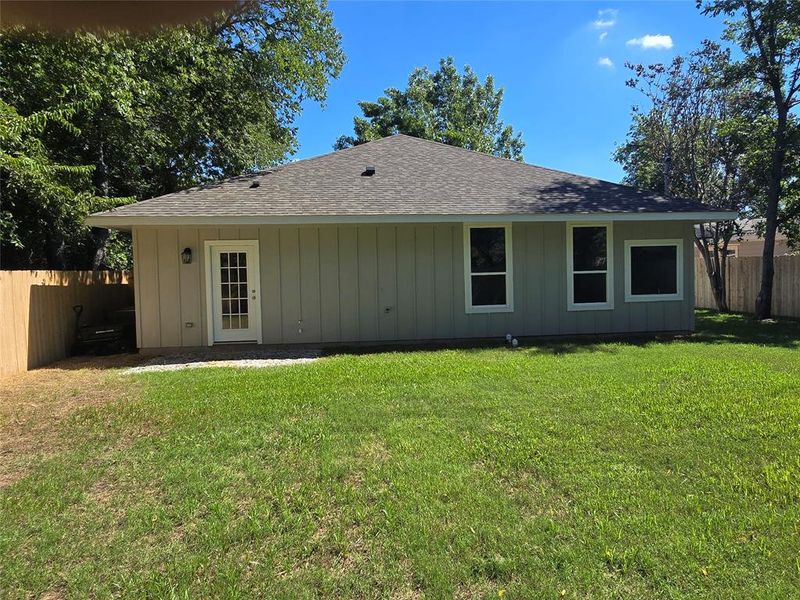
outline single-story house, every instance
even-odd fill
[[[694,286],[694,223],[738,216],[687,200],[662,197],[620,185],[509,160],[404,135],[395,135],[351,148],[163,196],[90,216],[90,225],[132,232],[138,345],[144,350],[232,343],[309,344],[414,341],[517,336],[671,332],[693,330]]]

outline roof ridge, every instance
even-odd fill
[[[581,213],[619,213],[709,211],[708,207],[684,198],[668,197],[630,186],[522,162],[403,133],[398,133],[346,148],[204,183],[109,212],[134,215],[220,216],[225,220],[237,215],[411,215]],[[362,168],[376,163],[379,177],[363,178]]]
[[[296,165],[328,157],[337,154],[344,153],[386,140],[395,137],[405,134],[392,134],[394,135],[386,136],[359,144],[354,145],[344,148],[336,149],[332,151],[300,159],[279,165],[282,168],[292,167]]]
[[[380,139],[384,139],[400,136],[429,143],[447,147],[488,158],[509,162],[513,164],[547,171],[558,174],[580,179],[591,182],[606,184],[621,188],[634,190],[636,192],[665,200],[692,200],[681,196],[670,196],[643,189],[633,185],[601,179],[594,177],[575,173],[523,161],[519,161],[483,152],[449,144],[440,141],[427,138],[418,137],[402,133],[397,133]]]
[[[582,179],[597,182],[628,188],[638,189],[633,186],[592,177],[541,165],[513,159],[466,148],[427,138],[418,137],[402,133],[398,133],[382,138],[395,137],[401,136],[450,148],[493,159],[510,162],[510,163],[527,167],[531,167],[573,177],[578,177]]]
[[[167,195],[189,192],[225,184],[249,177],[262,177],[271,173],[286,169],[292,169],[296,166],[305,164],[329,157],[335,154],[348,153],[357,149],[391,140],[403,138],[455,150],[484,158],[507,162],[517,166],[537,169],[563,176],[580,179],[587,182],[605,184],[620,188],[633,190],[639,193],[666,200],[686,200],[686,198],[674,196],[667,196],[622,183],[614,182],[544,166],[499,156],[450,144],[440,141],[400,132],[344,148],[276,165],[250,173],[243,173],[218,180],[207,182],[139,201],[144,202]]]

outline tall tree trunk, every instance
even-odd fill
[[[781,111],[778,116],[775,134],[775,144],[773,148],[768,186],[763,253],[762,254],[762,273],[760,289],[756,299],[755,311],[756,317],[761,320],[770,318],[771,312],[774,275],[774,250],[778,219],[778,211],[781,192],[781,185],[783,174],[783,168],[786,152],[786,128],[788,115],[785,111]]]
[[[91,231],[92,238],[95,246],[95,252],[93,257],[91,266],[92,270],[100,270],[106,268],[107,249],[106,251],[107,242],[110,236],[110,230],[103,228],[92,228]]]
[[[718,272],[720,300],[719,304],[721,312],[729,312],[730,310],[728,302],[727,289],[727,276],[728,246],[730,239],[727,234],[727,229],[726,234],[723,240],[722,251],[720,257],[719,268]],[[719,231],[720,224],[717,222],[717,231]]]
[[[755,313],[757,319],[763,320],[771,317],[772,294],[774,279],[774,249],[777,225],[777,205],[773,209],[771,195],[769,201],[766,214],[766,226],[764,238],[764,246],[762,256],[762,273],[760,289],[756,298]]]
[[[67,269],[65,253],[66,248],[63,236],[57,232],[51,233],[46,242],[47,263],[48,269],[61,270]]]
[[[101,228],[91,228],[91,235],[94,242],[95,250],[91,266],[92,270],[99,270],[105,266],[107,254],[106,248],[107,242],[110,236],[110,230]],[[109,197],[109,189],[108,172],[105,157],[104,146],[102,138],[99,143],[99,149],[96,170],[98,181],[98,186],[102,196]]]

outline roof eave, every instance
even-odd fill
[[[458,222],[468,223],[491,222],[573,222],[614,221],[686,221],[696,223],[736,219],[739,214],[734,211],[671,211],[667,212],[626,212],[495,214],[407,214],[343,215],[211,215],[135,216],[110,213],[98,213],[88,216],[86,223],[93,227],[128,230],[133,227],[156,226],[226,225],[285,225],[308,224],[383,224],[396,224]]]

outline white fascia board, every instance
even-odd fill
[[[212,216],[129,216],[109,214],[90,215],[86,221],[87,225],[95,227],[128,229],[134,226],[222,225],[265,225],[326,224],[437,223],[453,222],[462,223],[513,222],[650,221],[686,221],[698,223],[737,219],[739,215],[734,210],[724,212],[672,212],[650,213],[574,213],[542,214],[501,214],[393,215],[389,214],[377,215],[271,215],[249,216],[226,215]]]

